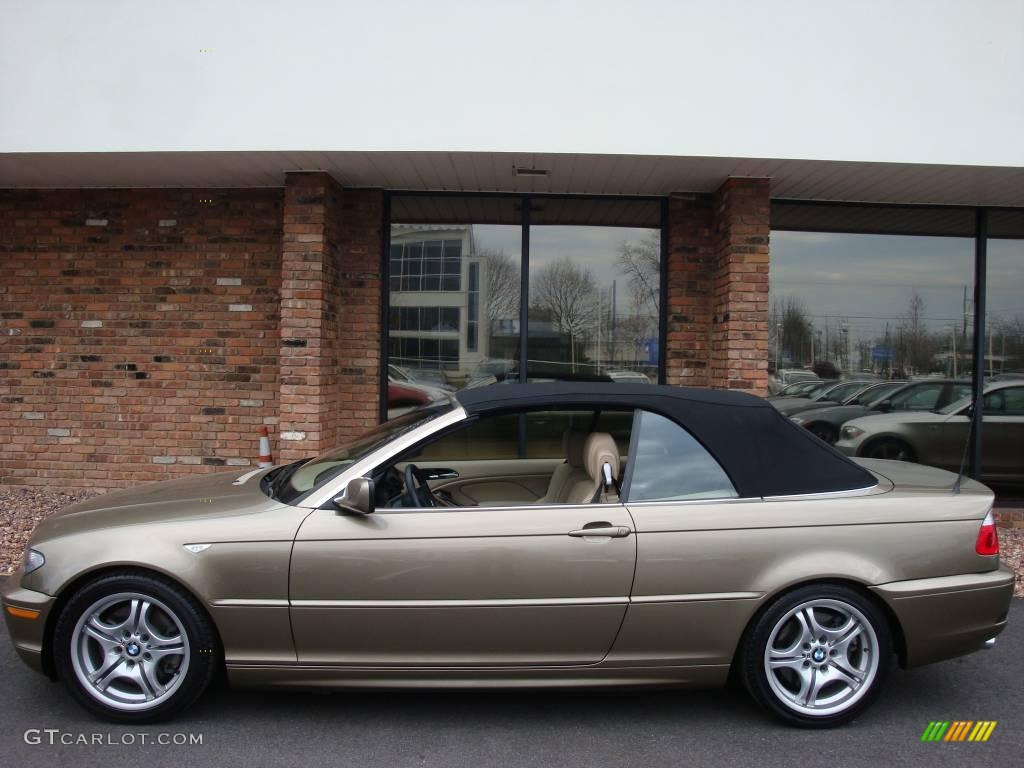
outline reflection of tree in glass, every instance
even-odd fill
[[[658,235],[649,235],[641,243],[622,242],[617,264],[620,271],[627,278],[633,301],[638,313],[642,310],[648,313],[657,313],[660,278],[660,240]]]
[[[579,265],[567,258],[563,257],[537,270],[531,277],[531,308],[536,310],[535,316],[545,315],[559,331],[569,336],[572,349],[572,359],[575,363],[575,347],[577,340],[581,340],[594,328],[598,315],[597,290],[593,272],[587,267]]]
[[[487,288],[487,314],[492,326],[494,321],[501,320],[518,319],[520,303],[520,272],[518,260],[514,260],[503,251],[482,250],[478,254],[485,263]]]

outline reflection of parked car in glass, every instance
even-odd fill
[[[404,368],[389,363],[388,368],[388,419],[394,418],[415,408],[445,399],[448,394],[448,390],[438,387],[426,385],[415,381]]]
[[[936,411],[886,413],[854,419],[844,425],[836,447],[848,455],[918,462],[958,472],[965,453],[971,403],[969,396]],[[992,482],[1024,482],[1024,382],[998,382],[989,386],[984,396],[984,421],[982,429],[982,465],[985,479]]]
[[[837,383],[833,381],[824,381],[816,379],[795,382],[784,387],[776,394],[772,395],[768,395],[767,399],[772,400],[789,397],[799,396],[803,396],[813,391],[817,391],[827,385]]]
[[[782,389],[789,385],[800,381],[815,380],[820,378],[814,371],[799,369],[785,369],[776,372],[769,380],[768,386],[769,394],[779,394]]]
[[[617,370],[605,370],[603,374],[616,383],[635,383],[650,384],[651,380],[646,375],[639,371]]]
[[[405,369],[412,381],[416,383],[435,387],[449,391],[454,391],[455,387],[450,384],[446,373],[440,369],[411,367]]]
[[[808,410],[830,404],[841,404],[852,398],[869,387],[878,383],[873,381],[845,381],[841,382],[833,382],[803,397],[790,397],[771,401],[774,407],[784,415],[790,416],[804,410]]]
[[[842,405],[815,408],[803,411],[791,417],[794,422],[804,427],[828,443],[833,444],[838,440],[842,426],[852,419],[877,413],[893,411],[932,410],[944,407],[970,393],[970,382],[938,379],[909,382],[887,382],[870,387]]]

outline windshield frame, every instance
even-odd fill
[[[351,475],[351,470],[362,465],[365,461],[388,449],[410,434],[418,433],[442,420],[448,415],[463,410],[453,397],[410,411],[394,419],[386,421],[315,457],[308,459],[295,469],[290,477],[295,477],[305,469],[321,463],[326,464],[339,459],[336,455],[374,436],[371,443],[345,464],[339,464],[339,471],[333,476],[305,490],[297,490],[289,479],[279,491],[276,500],[291,506],[308,507],[310,498],[322,496],[321,490],[334,486],[336,482]],[[342,490],[347,484],[347,478],[341,484]],[[337,493],[329,494],[328,498],[336,497]],[[330,469],[326,465],[322,471]]]
[[[452,406],[447,410],[441,410],[413,427],[402,432],[362,457],[326,482],[307,491],[289,502],[291,505],[312,509],[330,508],[331,500],[343,494],[349,481],[357,477],[366,476],[379,465],[402,453],[436,432],[446,429],[467,419],[468,414],[456,398],[452,397],[444,402]],[[436,403],[431,406],[424,406],[424,410],[435,408],[441,403]]]

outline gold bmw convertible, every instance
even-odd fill
[[[768,710],[794,726],[832,726],[857,717],[877,696],[891,668],[936,662],[990,646],[1006,624],[1013,579],[999,560],[991,491],[941,470],[898,462],[849,459],[781,415],[764,400],[745,394],[626,384],[551,383],[471,389],[402,416],[317,458],[253,472],[206,475],[105,494],[55,515],[38,526],[19,570],[5,581],[2,593],[5,617],[17,651],[30,666],[63,683],[82,706],[112,721],[141,722],[166,718],[192,704],[222,669],[232,684],[307,688],[721,685],[734,676]]]

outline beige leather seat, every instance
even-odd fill
[[[604,477],[603,466],[608,463],[613,480],[618,478],[620,467],[620,459],[614,439],[607,433],[591,433],[584,442],[583,457],[587,475],[586,480],[575,483],[568,495],[567,503],[576,504],[591,504],[596,496],[598,503],[618,502],[618,495],[614,488],[608,492],[604,488]]]
[[[588,433],[577,430],[568,429],[563,433],[562,448],[566,461],[556,467],[545,495],[535,503],[540,504],[561,504],[568,503],[568,497],[577,484],[589,482],[589,477],[584,467],[584,446]]]

